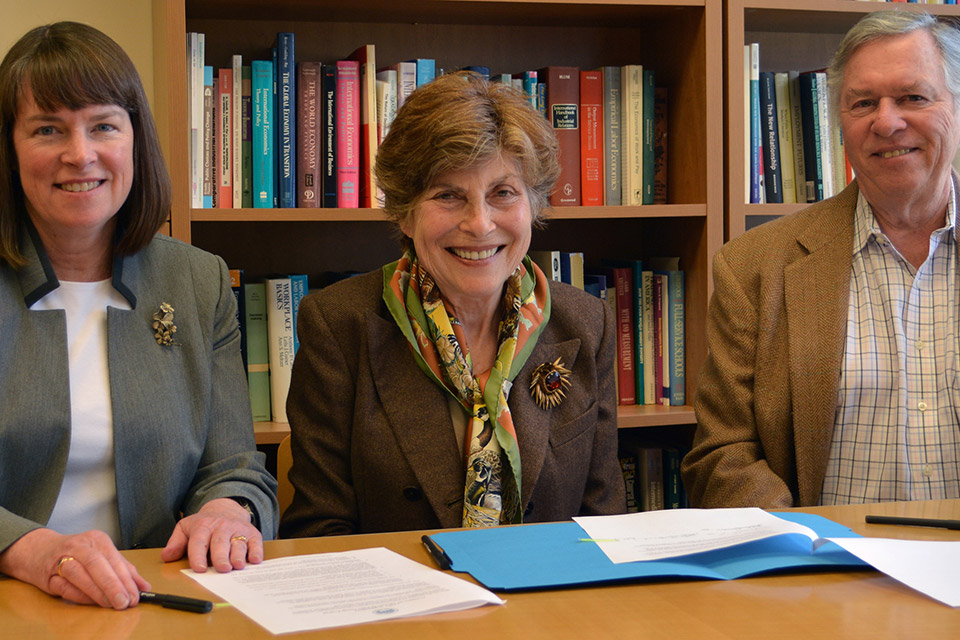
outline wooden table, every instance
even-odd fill
[[[293,638],[433,639],[438,638],[541,638],[710,640],[783,639],[960,639],[960,610],[947,607],[873,570],[808,573],[794,573],[726,581],[661,581],[505,594],[507,605],[282,636]],[[71,605],[14,580],[0,578],[0,638],[127,639],[229,639],[266,638],[272,636],[234,609],[223,607],[203,616],[146,605],[121,612]],[[960,532],[941,529],[864,524],[865,513],[960,519],[960,500],[805,509],[852,527],[857,532],[867,536],[936,540],[960,540]],[[267,558],[382,546],[434,567],[419,541],[420,531],[318,539],[286,540],[267,543]],[[156,549],[125,552],[158,592],[210,598],[205,590],[179,572],[186,563],[163,564]]]

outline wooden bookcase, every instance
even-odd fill
[[[729,240],[741,234],[746,230],[773,217],[784,215],[804,208],[808,204],[746,204],[744,157],[744,137],[748,134],[744,104],[743,45],[757,41],[760,46],[760,71],[808,70],[825,68],[844,34],[867,12],[879,10],[925,11],[939,15],[960,16],[959,6],[870,2],[847,0],[725,0],[726,54],[725,58],[726,78],[726,219],[725,238]]]
[[[396,0],[196,0],[176,1],[154,0],[156,117],[175,186],[171,230],[174,236],[220,255],[232,266],[243,267],[248,277],[277,272],[303,272],[314,282],[326,270],[372,270],[399,256],[398,245],[379,209],[191,209],[189,205],[185,33],[195,31],[206,33],[206,64],[228,67],[231,54],[241,53],[246,61],[267,57],[277,31],[296,32],[297,60],[335,61],[364,44],[375,44],[378,67],[416,57],[435,57],[438,68],[451,69],[472,64],[488,65],[494,72],[536,69],[549,65],[573,65],[583,69],[639,63],[656,70],[658,84],[669,89],[668,138],[668,204],[637,207],[570,207],[553,209],[548,229],[534,232],[532,248],[584,251],[588,265],[605,257],[639,258],[651,255],[679,255],[686,274],[686,394],[691,404],[706,351],[704,332],[706,309],[711,287],[710,262],[723,239],[722,92],[722,10],[717,0],[580,1]],[[649,434],[696,422],[691,407],[620,407],[619,427],[653,427]],[[261,441],[276,441],[285,429],[282,425],[257,424]]]

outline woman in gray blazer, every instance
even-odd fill
[[[282,535],[305,536],[444,527],[479,526],[566,519],[576,515],[619,513],[625,510],[624,485],[617,458],[614,319],[600,300],[566,285],[550,282],[526,255],[532,234],[559,173],[556,139],[549,125],[519,92],[468,72],[442,76],[407,97],[377,154],[376,172],[388,215],[397,224],[405,249],[400,260],[372,273],[346,280],[305,298],[298,313],[299,343],[287,405],[292,434],[294,499],[282,522]]]
[[[262,537],[273,537],[276,527],[275,481],[266,471],[253,442],[252,422],[240,357],[236,307],[226,267],[221,259],[169,238],[155,235],[170,213],[170,185],[144,91],[132,62],[114,41],[93,28],[75,23],[58,23],[31,30],[12,47],[0,66],[0,332],[7,338],[0,343],[0,571],[65,599],[119,609],[134,605],[148,585],[116,549],[166,546],[160,555],[167,562],[188,555],[192,569],[228,571],[262,559]]]

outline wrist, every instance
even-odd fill
[[[231,496],[230,499],[234,501],[242,507],[248,514],[250,519],[250,523],[260,531],[260,521],[259,516],[251,501],[246,498],[239,496]]]

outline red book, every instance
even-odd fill
[[[375,45],[369,44],[356,49],[348,58],[359,63],[359,82],[358,86],[360,137],[359,171],[360,183],[359,206],[368,208],[376,206],[376,181],[374,171],[376,153],[378,145],[377,124]]]
[[[360,170],[360,87],[359,62],[347,60],[337,62],[336,114],[337,126],[336,164],[337,184],[337,206],[341,208],[359,208]]]
[[[298,75],[296,84],[298,105],[297,112],[299,121],[297,127],[297,207],[306,208],[320,208],[322,199],[321,168],[322,114],[321,103],[322,63],[305,61],[298,64]]]
[[[616,293],[618,391],[618,405],[636,405],[635,370],[635,363],[633,304],[634,289],[631,269],[618,267],[610,270]]]
[[[549,66],[538,71],[538,81],[546,83],[546,115],[556,133],[559,145],[559,158],[561,166],[561,174],[554,192],[550,196],[550,206],[577,206],[581,204],[580,180],[580,120],[579,109],[580,99],[579,92],[580,88],[579,71],[578,67]]]
[[[581,201],[583,206],[603,206],[603,163],[603,76],[600,70],[580,71],[580,107],[581,127],[580,131],[581,181]]]
[[[218,186],[218,208],[233,208],[233,185],[232,181],[233,171],[232,128],[232,95],[233,75],[232,68],[218,69],[218,103],[216,132],[217,138],[217,171],[216,182]]]

